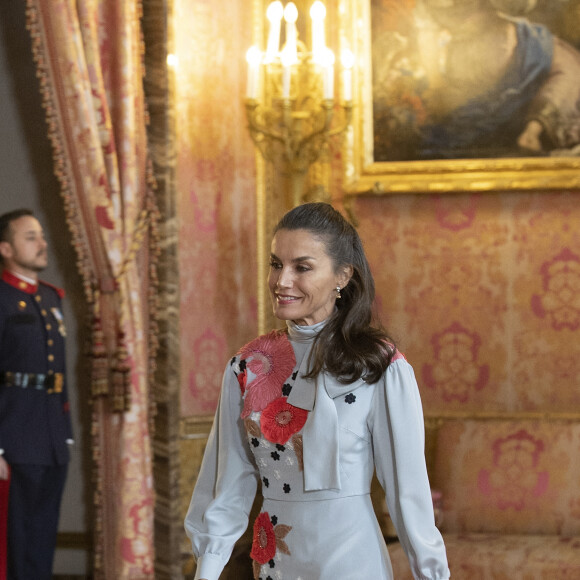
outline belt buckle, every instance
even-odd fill
[[[54,387],[53,389],[55,393],[62,393],[63,389],[64,377],[63,373],[55,373],[54,378]]]

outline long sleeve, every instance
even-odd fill
[[[433,508],[424,454],[424,420],[418,387],[412,368],[402,357],[390,364],[382,379],[376,386],[371,424],[375,462],[377,476],[386,493],[387,506],[401,543],[408,558],[415,580],[442,580],[450,577],[443,539],[434,522]]]
[[[230,557],[235,543],[246,529],[250,512],[257,489],[258,474],[248,446],[241,414],[243,403],[237,379],[230,364],[224,374],[220,399],[208,441],[199,475],[192,496],[185,522],[186,532],[192,543],[193,553],[197,560],[197,569],[195,579],[217,580]]]

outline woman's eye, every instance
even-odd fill
[[[298,272],[306,272],[310,270],[310,269],[308,266],[298,265],[296,268]]]
[[[281,264],[280,263],[271,261],[270,264],[270,268],[276,270],[281,268]]]

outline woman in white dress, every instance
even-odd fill
[[[241,348],[225,369],[220,400],[185,524],[197,560],[196,579],[217,580],[230,557],[235,543],[245,530],[259,483],[264,502],[253,526],[252,560],[255,580],[389,580],[393,578],[388,552],[370,500],[370,487],[374,470],[385,491],[389,512],[416,579],[439,580],[450,578],[444,544],[435,524],[424,455],[424,425],[419,393],[413,370],[380,327],[371,325],[375,285],[357,231],[327,203],[308,203],[289,211],[277,225],[271,248],[269,286],[275,317],[286,321],[287,328],[261,336]]]

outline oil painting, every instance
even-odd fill
[[[580,157],[580,0],[370,0],[370,46],[372,69],[372,146],[374,163],[409,161],[570,157]]]

